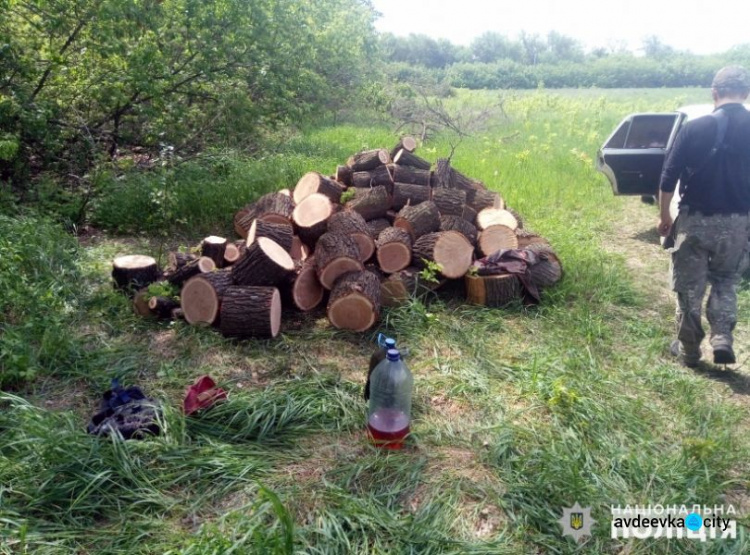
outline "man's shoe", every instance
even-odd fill
[[[701,357],[700,349],[695,350],[693,349],[687,351],[679,340],[674,340],[670,346],[670,354],[675,357],[677,357],[682,365],[693,369],[699,365]]]
[[[722,346],[714,349],[713,353],[714,359],[714,364],[720,364],[724,365],[729,364],[733,364],[737,361],[733,350],[731,346]]]

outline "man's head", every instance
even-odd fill
[[[712,96],[717,106],[728,102],[742,102],[747,99],[750,89],[750,76],[744,68],[740,66],[728,66],[719,70],[716,74],[712,82]]]

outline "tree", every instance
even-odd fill
[[[502,59],[511,59],[515,61],[520,61],[521,57],[521,50],[518,44],[511,41],[501,34],[494,32],[486,32],[472,41],[470,47],[474,60],[483,63],[489,63],[496,62]]]
[[[675,53],[674,48],[662,42],[660,38],[654,35],[649,35],[643,39],[642,48],[645,56],[652,58],[665,58]]]

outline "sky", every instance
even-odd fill
[[[476,37],[487,31],[493,31],[515,39],[522,30],[543,37],[553,30],[578,40],[588,50],[598,47],[615,48],[622,46],[637,54],[646,36],[655,35],[664,43],[679,50],[688,50],[696,54],[707,54],[724,51],[737,44],[750,43],[750,0],[734,0],[724,4],[703,0],[664,1],[656,0],[447,0],[372,0],[373,7],[382,14],[375,26],[380,32],[390,32],[398,36],[405,36],[411,33],[425,34],[435,38],[446,38],[455,44],[468,45]]]

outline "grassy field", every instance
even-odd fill
[[[110,262],[115,255],[139,252],[160,256],[169,248],[197,243],[206,233],[230,234],[233,211],[264,192],[293,185],[306,170],[332,171],[355,150],[394,144],[392,126],[354,123],[305,131],[252,160],[233,153],[215,153],[199,165],[186,163],[106,182],[93,210],[94,229],[78,243],[43,218],[0,218],[0,282],[15,304],[5,310],[0,359],[4,371],[34,378],[28,385],[0,395],[0,553],[314,553],[319,554],[750,553],[750,378],[744,363],[737,370],[685,369],[668,358],[673,309],[666,286],[666,257],[655,243],[656,210],[633,199],[614,198],[606,179],[592,168],[596,150],[623,115],[636,111],[661,111],[709,99],[706,90],[583,91],[503,93],[504,105],[455,151],[454,166],[494,189],[558,250],[566,271],[562,283],[546,292],[539,308],[477,309],[446,295],[384,312],[378,329],[364,335],[333,331],[322,313],[287,317],[279,340],[230,342],[213,330],[141,320],[109,283]],[[387,332],[412,351],[407,361],[415,377],[413,433],[404,452],[384,453],[369,446],[364,433],[365,405],[360,396],[377,331]],[[611,504],[733,504],[740,510],[738,541],[609,540]],[[164,402],[163,435],[146,441],[121,442],[87,436],[84,427],[114,376]],[[199,417],[186,419],[179,413],[184,387],[207,372],[230,392],[230,401]],[[560,533],[561,511],[577,502],[592,509],[595,533],[578,544]],[[738,332],[742,362],[750,352],[750,292],[743,288]],[[462,93],[446,102],[456,112],[496,101],[500,93]],[[433,160],[450,152],[449,137],[437,137],[424,143],[419,155]]]

